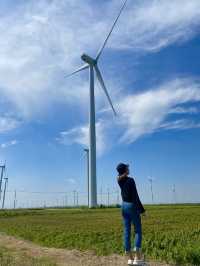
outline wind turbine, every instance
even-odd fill
[[[94,70],[98,80],[104,92],[113,111],[116,116],[116,112],[114,108],[106,87],[102,76],[98,66],[98,62],[110,36],[113,31],[116,24],[121,14],[125,7],[128,0],[125,0],[116,19],[115,20],[106,38],[98,52],[95,58],[93,58],[86,54],[81,55],[81,59],[86,63],[68,76],[67,77],[71,76],[83,70],[89,69],[89,73],[90,95],[90,101],[89,124],[89,178],[90,188],[89,207],[97,207],[97,195],[96,172],[96,137],[95,114],[95,107],[94,84]]]
[[[172,190],[173,194],[173,203],[176,204],[176,188],[174,183]]]
[[[2,209],[4,209],[4,205],[5,201],[6,192],[8,180],[8,178],[4,178],[5,182],[4,187],[3,199],[2,204]]]
[[[4,165],[0,165],[1,170],[0,183],[0,199],[1,201],[2,191],[2,186],[3,180],[3,176],[5,172],[6,167],[5,164]]]
[[[153,189],[153,180],[150,176],[148,179],[150,183],[151,189],[152,203],[153,204],[154,204],[154,200]]]
[[[86,148],[83,150],[86,152],[87,158],[87,193],[88,195],[87,194],[88,200],[88,208],[89,206],[89,150],[90,149]]]

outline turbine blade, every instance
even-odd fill
[[[102,87],[102,89],[104,90],[104,94],[105,93],[111,107],[115,115],[117,115],[117,114],[114,108],[110,97],[106,88],[103,78],[97,65],[93,66],[95,67],[95,71],[96,71],[97,78],[99,82]]]
[[[79,72],[88,68],[90,67],[88,66],[90,65],[86,64],[82,66],[70,74],[66,75],[65,78],[67,78]]]
[[[128,0],[125,0],[116,19],[115,18],[114,24],[113,24],[109,33],[107,36],[107,37],[104,42],[102,46],[99,50],[96,57],[97,62],[102,53],[111,34],[121,14],[125,7]]]

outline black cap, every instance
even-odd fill
[[[119,175],[120,175],[124,174],[129,166],[128,164],[120,163],[119,163],[116,168],[117,172],[118,170]]]

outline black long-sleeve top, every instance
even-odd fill
[[[118,179],[118,183],[121,189],[121,192],[122,200],[126,202],[131,202],[135,204],[137,209],[138,209],[140,213],[144,213],[145,211],[145,210],[140,200],[137,190],[135,182],[133,178],[129,177],[125,177],[121,179]]]

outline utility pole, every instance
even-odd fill
[[[62,200],[63,202],[62,206],[65,207],[65,198],[64,196]]]
[[[0,201],[1,199],[2,191],[2,187],[3,177],[5,170],[5,163],[4,165],[0,165],[1,170],[0,183]]]
[[[107,204],[109,207],[110,196],[110,192],[108,187],[107,192]]]
[[[78,190],[76,194],[77,194],[76,203],[78,204],[76,204],[78,207],[79,203],[79,197]]]
[[[8,182],[8,178],[4,178],[5,182],[4,188],[3,199],[2,205],[2,209],[4,209],[5,198],[7,185]]]
[[[65,200],[65,205],[67,208],[68,204],[68,197],[66,193]]]
[[[76,190],[73,191],[74,199],[74,208],[76,204]]]
[[[89,150],[90,149],[86,148],[83,150],[86,152],[87,158],[87,185],[88,199],[88,208],[89,206]]]
[[[17,198],[16,191],[15,189],[14,196],[14,209],[16,209]]]
[[[150,183],[151,189],[152,200],[152,204],[154,204],[154,200],[153,189],[153,179],[152,178],[148,178],[148,179]]]
[[[103,206],[103,193],[102,186],[100,190],[101,203]]]

